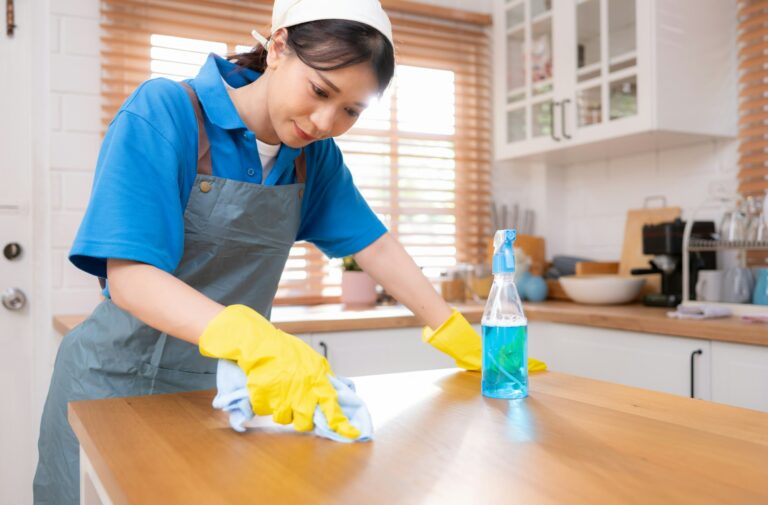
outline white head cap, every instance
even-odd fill
[[[271,31],[270,36],[280,28],[288,27],[307,22],[328,19],[338,19],[356,21],[371,26],[383,34],[394,47],[391,24],[389,19],[378,0],[275,0],[273,10]],[[266,48],[268,48],[268,39],[254,29],[251,35]]]

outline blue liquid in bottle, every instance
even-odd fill
[[[515,263],[513,245],[516,235],[516,230],[497,230],[494,239],[493,274],[494,278],[482,319],[482,377],[481,382],[482,394],[487,397],[505,399],[520,399],[528,396],[527,320],[523,311],[522,304],[514,281],[515,273]]]
[[[488,326],[482,325],[482,334],[483,355],[482,360],[482,394],[487,397],[507,399],[520,399],[528,396],[527,350],[527,325],[513,326]]]

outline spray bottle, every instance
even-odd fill
[[[528,397],[527,338],[527,320],[524,314],[520,297],[514,281],[515,263],[513,247],[517,231],[513,229],[497,230],[494,239],[494,252],[492,265],[494,278],[482,319],[482,394],[487,397],[507,399],[518,399]]]

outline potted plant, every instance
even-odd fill
[[[341,287],[341,301],[343,305],[350,307],[369,307],[375,305],[377,296],[376,289],[376,282],[365,272],[360,267],[352,256],[347,256],[342,259],[342,265],[343,269]]]

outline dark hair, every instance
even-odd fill
[[[287,45],[303,63],[317,70],[326,71],[342,68],[365,62],[369,62],[376,75],[380,94],[386,89],[394,73],[394,50],[388,39],[376,29],[360,22],[336,19],[313,21],[292,26],[287,28]],[[265,71],[267,51],[258,43],[251,52],[232,55],[228,59],[240,66],[260,72]]]

